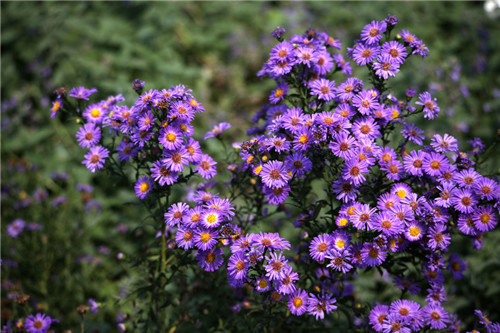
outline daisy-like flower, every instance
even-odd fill
[[[429,239],[427,243],[428,247],[433,250],[438,250],[446,251],[450,243],[451,237],[448,233],[445,233],[446,229],[446,226],[441,224],[437,224],[429,229],[428,235]]]
[[[382,325],[389,313],[389,306],[381,304],[379,304],[374,307],[370,312],[369,318],[369,322],[374,330],[377,332],[382,332]]]
[[[474,222],[475,227],[482,232],[491,231],[494,229],[498,222],[496,214],[491,206],[481,206],[478,210],[474,212],[472,218]]]
[[[294,133],[301,129],[303,127],[304,117],[303,111],[299,108],[297,107],[293,107],[289,109],[288,109],[281,119],[281,122],[284,128]]]
[[[249,266],[247,260],[246,255],[242,252],[237,252],[230,257],[228,264],[228,274],[234,278],[238,280],[241,280],[246,278]]]
[[[361,40],[368,45],[378,44],[378,42],[382,39],[383,35],[382,35],[386,30],[387,25],[385,21],[372,21],[372,22],[364,27],[361,33]]]
[[[214,126],[212,130],[206,133],[204,138],[206,141],[206,139],[220,136],[223,132],[231,127],[231,124],[230,124],[226,122],[222,122],[215,126]]]
[[[162,186],[167,185],[172,185],[177,181],[178,177],[178,173],[172,171],[167,167],[160,162],[161,161],[155,161],[157,162],[153,162],[153,165],[151,169],[150,169],[152,173],[152,178]]]
[[[431,145],[434,149],[437,152],[444,153],[448,152],[457,151],[458,149],[458,145],[457,140],[453,137],[445,133],[444,136],[438,135],[440,134],[435,134],[431,140]]]
[[[190,209],[188,205],[182,202],[180,202],[172,205],[169,209],[164,215],[164,217],[165,221],[168,226],[173,227],[179,225],[182,221],[185,212],[186,212]]]
[[[161,163],[174,172],[182,172],[184,168],[184,165],[189,165],[188,154],[184,147],[180,148],[181,149],[166,152],[165,157],[165,158],[161,160]]]
[[[15,219],[14,221],[7,226],[7,231],[10,237],[16,238],[21,234],[24,229],[26,225],[26,223],[24,220],[20,219]]]
[[[315,261],[322,262],[330,249],[331,249],[333,245],[332,243],[332,239],[331,235],[327,234],[322,234],[315,237],[311,242],[309,249],[310,255]]]
[[[399,63],[395,62],[390,55],[382,54],[377,57],[377,61],[373,65],[373,69],[375,70],[375,74],[380,78],[386,80],[390,77],[395,77],[395,74],[399,72]]]
[[[284,273],[285,277],[280,281],[279,282],[278,291],[280,294],[287,295],[292,293],[296,291],[296,287],[294,283],[296,281],[299,279],[299,274],[293,271],[291,266],[286,266],[284,269]]]
[[[422,177],[423,173],[423,161],[426,155],[426,153],[422,151],[418,150],[419,151],[411,151],[410,153],[403,157],[403,166],[406,172],[414,176]]]
[[[380,47],[377,45],[371,45],[359,44],[354,47],[352,54],[352,58],[359,66],[363,66],[373,62],[375,58],[379,55],[380,51]]]
[[[376,266],[382,264],[385,260],[387,256],[387,252],[374,243],[366,243],[363,247],[361,251],[361,258],[364,263],[368,266],[371,267]]]
[[[315,316],[316,320],[320,319],[323,320],[326,312],[327,315],[338,307],[335,304],[336,300],[332,295],[328,294],[324,294],[317,296],[313,294],[309,294],[308,303],[307,309],[308,313]]]
[[[482,199],[492,200],[496,199],[498,200],[500,196],[500,187],[497,182],[494,181],[486,177],[480,177],[478,181],[476,182],[475,183],[473,187],[475,194],[479,195]]]
[[[367,204],[362,204],[355,210],[354,215],[350,216],[350,220],[356,229],[361,230],[366,230],[368,226],[372,221],[371,219],[376,212],[376,208],[372,208]]]
[[[399,234],[403,232],[403,225],[402,221],[398,219],[392,214],[388,212],[381,212],[374,215],[373,220],[370,226],[371,229],[376,230],[381,232],[387,236],[394,236]]]
[[[178,248],[182,248],[186,251],[194,246],[194,234],[193,230],[188,227],[184,226],[180,226],[177,232],[175,237]]]
[[[288,260],[283,256],[282,252],[271,252],[271,255],[266,257],[268,264],[264,265],[266,272],[266,276],[272,281],[279,281],[285,278],[286,266],[290,266],[287,264]]]
[[[313,130],[312,132],[310,128],[305,127],[300,130],[297,131],[294,136],[293,144],[293,148],[297,151],[301,151],[303,152],[307,150],[311,145],[313,141]]]
[[[319,79],[314,81],[314,82],[310,84],[311,92],[312,95],[317,95],[319,100],[323,100],[326,102],[328,102],[334,98],[335,94],[335,82],[324,79]]]
[[[204,178],[208,180],[209,179],[213,178],[217,173],[216,166],[217,162],[214,161],[210,156],[206,154],[202,154],[198,162],[198,166],[193,170],[198,173]]]
[[[275,104],[284,99],[284,96],[287,94],[289,89],[287,84],[283,81],[282,81],[277,84],[277,88],[271,92],[271,95],[269,96],[269,100],[271,104]]]
[[[408,327],[407,326],[408,324],[399,314],[390,312],[384,320],[382,325],[382,329],[384,333],[410,333],[413,331]]]
[[[399,64],[403,64],[407,55],[406,48],[400,43],[396,41],[388,41],[390,42],[385,42],[382,46],[381,50],[381,54],[390,56],[390,57],[394,63],[395,62]]]
[[[481,175],[474,170],[473,168],[469,168],[460,172],[455,173],[453,179],[459,187],[464,187],[470,189],[473,187],[476,182],[480,179]]]
[[[290,187],[287,183],[282,187],[275,187],[271,188],[264,185],[263,191],[270,204],[275,205],[279,205],[286,200],[290,191]]]
[[[371,90],[365,90],[360,92],[353,98],[352,103],[362,115],[368,115],[375,110],[379,108],[380,105],[377,100],[378,95]]]
[[[84,110],[83,115],[86,118],[88,122],[95,123],[99,124],[103,122],[104,119],[107,115],[107,111],[103,108],[101,104],[91,104]]]
[[[425,92],[419,95],[419,97],[420,101],[415,102],[415,104],[423,106],[424,118],[433,119],[435,118],[440,111],[440,109],[438,105],[437,106],[436,98],[432,99],[432,98],[429,92]]]
[[[38,312],[35,316],[33,315],[28,316],[26,319],[24,327],[28,333],[47,333],[53,322],[58,322],[58,320],[54,319],[53,319],[45,314],[39,313]]]
[[[278,233],[264,233],[260,232],[259,235],[256,235],[253,237],[251,245],[263,251],[267,248],[271,250],[277,250],[290,249],[290,243],[284,239],[280,237]]]
[[[211,249],[217,244],[219,235],[216,230],[210,229],[200,228],[196,230],[195,229],[194,239],[194,243],[197,248],[203,251],[205,251]]]
[[[345,82],[341,83],[336,89],[336,97],[343,101],[345,101],[352,100],[359,88],[362,87],[362,82],[360,81],[356,78],[348,78]]]
[[[366,179],[363,174],[368,173],[368,165],[366,161],[360,161],[357,159],[349,159],[345,164],[342,173],[343,178],[348,180],[352,182],[356,186],[366,181]]]
[[[273,136],[264,141],[264,145],[266,146],[269,151],[274,150],[278,153],[289,150],[290,144],[286,139],[285,137],[277,136]]]
[[[201,221],[202,225],[208,228],[215,228],[219,226],[223,220],[223,215],[222,217],[218,210],[214,209],[209,209],[203,213],[201,217]]]
[[[97,92],[97,88],[87,89],[81,85],[80,87],[76,87],[71,89],[69,95],[70,96],[79,99],[85,100],[89,100],[90,95],[91,95]]]
[[[304,154],[300,153],[293,153],[295,154],[288,155],[285,159],[285,166],[287,170],[292,172],[294,176],[299,178],[303,176],[308,172],[312,170],[312,163],[309,158],[307,158]]]
[[[423,169],[428,175],[433,176],[439,176],[443,171],[449,164],[448,158],[444,155],[437,153],[432,152],[425,155],[423,161]]]
[[[299,288],[288,296],[288,307],[293,315],[297,315],[298,316],[303,315],[307,310],[308,299],[308,295],[307,292]]]
[[[421,239],[425,233],[425,229],[420,223],[416,221],[411,221],[413,222],[408,223],[404,234],[406,238],[410,241],[417,241]]]
[[[339,179],[333,182],[332,190],[333,188],[333,193],[337,194],[336,199],[341,200],[345,203],[356,199],[359,192],[358,188],[354,185],[348,181],[341,179]]]
[[[274,46],[271,51],[270,54],[271,59],[274,59],[278,61],[283,61],[287,60],[293,56],[293,45],[286,41],[284,41]]]
[[[321,76],[325,75],[332,70],[334,63],[332,57],[331,57],[329,52],[324,49],[322,50],[318,50],[315,52],[312,60],[313,64],[313,70]]]
[[[419,304],[413,301],[401,299],[393,302],[390,307],[390,312],[398,314],[402,318],[404,319],[404,322],[409,323],[413,321],[418,322],[422,322],[421,317],[422,316]],[[420,325],[423,326],[423,323]]]
[[[162,128],[160,131],[159,136],[159,140],[160,144],[162,144],[165,149],[170,150],[175,150],[179,148],[183,145],[183,137],[179,130],[171,126],[167,126],[169,127]]]
[[[154,124],[156,120],[156,119],[151,111],[148,111],[139,117],[138,122],[139,130],[149,130]]]
[[[377,125],[373,118],[369,117],[363,117],[356,120],[352,126],[352,130],[355,136],[359,139],[375,139],[381,136],[379,130],[380,127]]]
[[[472,191],[467,189],[458,189],[454,194],[451,201],[455,209],[463,213],[472,213],[474,210],[478,201],[476,195],[474,195]]]
[[[353,157],[354,153],[354,149],[357,142],[355,138],[351,136],[345,131],[341,131],[340,133],[334,134],[333,140],[329,143],[329,148],[335,156],[340,157],[344,159],[349,159]]]
[[[423,145],[423,141],[425,138],[425,136],[421,134],[425,133],[424,132],[413,124],[410,124],[406,123],[401,133],[403,134],[404,138],[415,143],[419,145]]]
[[[295,55],[297,63],[299,64],[303,64],[310,68],[312,64],[312,60],[314,59],[314,49],[313,49],[309,47],[299,46],[295,51]]]
[[[403,177],[404,175],[404,171],[402,163],[399,160],[395,159],[389,162],[385,163],[382,163],[381,168],[381,170],[385,172],[388,179],[392,181],[397,181]]]
[[[141,199],[145,199],[150,192],[152,191],[153,187],[153,182],[151,178],[145,175],[142,175],[138,180],[134,187],[137,197]]]
[[[262,275],[262,276],[256,279],[256,283],[255,288],[258,292],[265,292],[269,290],[270,288],[271,283],[270,282],[265,276],[266,275]]]
[[[204,251],[199,251],[197,255],[196,254],[196,259],[200,265],[205,271],[212,272],[220,268],[224,261],[222,257],[223,251],[221,248],[215,248]]]
[[[449,322],[448,317],[448,313],[438,304],[429,304],[423,308],[424,316],[426,323],[430,325],[431,329],[443,329],[448,325],[445,325]]]
[[[261,179],[265,185],[271,188],[275,187],[280,188],[286,185],[291,176],[284,167],[284,163],[280,161],[270,161],[264,165],[260,174]]]
[[[84,126],[80,128],[79,132],[77,132],[76,137],[78,141],[80,146],[83,148],[89,148],[96,145],[99,141],[101,137],[101,132],[99,128],[100,127],[97,127],[95,123],[89,123],[84,125]]]
[[[95,146],[90,148],[90,151],[86,153],[84,157],[86,159],[81,163],[86,165],[86,166],[91,172],[95,172],[95,171],[100,169],[104,167],[105,159],[109,156],[109,152],[106,148],[99,146]]]
[[[335,248],[329,251],[326,258],[331,260],[327,267],[341,272],[345,274],[354,267],[350,263],[352,257],[349,251],[344,249],[345,250],[339,250]]]

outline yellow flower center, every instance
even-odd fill
[[[90,113],[92,117],[96,118],[100,116],[101,113],[99,109],[92,109]]]
[[[413,225],[410,229],[410,235],[413,237],[417,237],[420,233],[420,229],[418,227],[414,226]]]
[[[148,191],[150,187],[148,183],[147,182],[143,182],[140,186],[140,191],[144,193]]]

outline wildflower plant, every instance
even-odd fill
[[[427,138],[410,120],[419,117],[431,120],[439,116],[440,106],[431,93],[391,86],[391,81],[415,55],[424,58],[430,53],[428,47],[410,31],[397,29],[398,19],[390,14],[385,20],[372,22],[364,27],[358,40],[342,55],[340,42],[329,34],[312,29],[285,39],[285,29],[279,28],[271,34],[278,40],[257,76],[274,80],[276,84],[267,104],[251,119],[256,125],[247,131],[249,139],[234,145],[237,158],[226,165],[229,175],[222,194],[210,192],[219,164],[201,149],[192,122],[196,114],[205,111],[189,89],[181,85],[167,89],[143,91],[145,82],[136,79],[132,85],[139,95],[132,106],[124,106],[121,94],[86,106],[79,95],[87,97],[95,91],[75,87],[69,97],[60,89],[56,98],[62,111],[70,111],[81,120],[82,127],[76,135],[79,145],[86,150],[83,163],[91,172],[105,170],[128,181],[155,221],[160,243],[155,262],[152,282],[161,294],[151,296],[154,305],[158,303],[163,290],[177,270],[169,271],[168,261],[173,252],[182,254],[181,265],[199,265],[203,271],[224,273],[231,287],[275,310],[281,316],[308,316],[317,320],[334,319],[345,324],[349,329],[374,330],[378,332],[409,332],[424,329],[442,329],[459,325],[455,316],[446,310],[446,280],[461,278],[466,265],[456,253],[449,253],[450,246],[455,239],[469,238],[474,249],[481,249],[484,234],[493,230],[498,223],[500,188],[496,180],[482,176],[475,169],[480,163],[477,149],[465,154],[456,139],[446,133]],[[371,276],[400,291],[400,297],[387,304],[377,304],[377,299],[362,302],[354,292],[359,276]],[[268,220],[277,215],[283,224],[292,224],[298,231],[292,242],[282,234],[258,229],[262,220]],[[185,201],[171,202],[172,187],[201,182]],[[204,140],[223,139],[223,133],[231,124],[221,123],[205,135]],[[366,69],[366,77],[354,77],[350,60]],[[236,312],[247,305],[244,301],[235,307]]]

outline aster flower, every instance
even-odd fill
[[[403,232],[403,225],[402,221],[398,219],[392,214],[388,212],[380,212],[374,215],[373,220],[370,225],[370,228],[381,232],[387,236],[394,236],[399,234]]]
[[[368,45],[378,44],[381,39],[382,39],[383,35],[382,35],[386,30],[387,25],[385,21],[372,21],[372,22],[364,27],[361,33],[361,40]]]
[[[352,184],[348,181],[341,179],[337,179],[339,180],[334,181],[332,187],[333,193],[337,194],[336,198],[339,200],[343,201],[345,203],[356,199],[359,192],[358,187]]]
[[[316,320],[320,319],[324,319],[325,313],[328,314],[337,308],[335,304],[336,300],[333,295],[327,294],[322,294],[321,296],[317,296],[313,294],[309,294],[308,303],[307,309],[308,313],[315,316]]]
[[[166,213],[164,214],[164,218],[167,225],[167,226],[172,227],[179,225],[182,221],[184,214],[185,213],[190,209],[188,205],[182,202],[172,204]]]
[[[81,85],[80,87],[76,87],[71,89],[69,95],[70,96],[79,99],[85,100],[89,100],[90,95],[91,95],[97,92],[97,88],[87,89]]]
[[[323,100],[326,102],[328,102],[334,98],[335,94],[335,82],[324,79],[320,79],[316,80],[310,84],[311,92],[312,95],[317,95],[319,100]]]
[[[354,97],[356,92],[358,92],[358,87],[362,86],[362,82],[355,78],[350,77],[344,82],[339,85],[336,89],[336,97],[341,100],[344,101],[350,100]]]
[[[283,115],[281,119],[282,126],[286,129],[292,132],[295,132],[299,130],[303,127],[304,117],[303,111],[299,108],[297,107],[293,107],[289,109],[283,114]]]
[[[214,161],[210,156],[206,154],[202,154],[198,162],[198,166],[193,170],[198,173],[204,178],[208,180],[209,179],[213,178],[217,173],[216,166],[217,162]]]
[[[363,247],[361,251],[361,258],[364,264],[371,267],[373,266],[377,266],[383,263],[385,260],[387,256],[387,252],[378,246],[379,245],[367,243]]]
[[[374,120],[373,118],[369,117],[363,117],[356,119],[352,127],[352,131],[355,136],[359,139],[375,139],[381,136],[379,129],[380,128]]]
[[[141,199],[145,199],[150,192],[152,191],[153,187],[153,180],[149,177],[145,175],[139,178],[134,188],[136,193],[137,197]]]
[[[379,104],[377,100],[377,95],[374,91],[370,90],[365,90],[360,92],[353,98],[352,103],[362,115],[368,115],[379,107]]]
[[[352,54],[352,58],[359,66],[363,66],[373,62],[375,58],[379,55],[380,51],[380,47],[377,45],[371,45],[359,44],[354,47]]]
[[[413,124],[406,124],[401,132],[403,134],[404,138],[415,143],[419,145],[423,145],[423,140],[425,139],[424,135],[422,135],[424,132]]]
[[[134,79],[132,82],[132,89],[137,92],[140,93],[141,93],[144,87],[145,83],[146,82],[139,79]]]
[[[397,276],[393,279],[394,284],[397,288],[404,291],[404,290],[408,290],[412,295],[415,295],[419,293],[421,289],[420,288],[418,283],[412,281],[405,277],[401,277]]]
[[[307,292],[299,288],[288,296],[288,307],[293,315],[301,316],[302,315],[307,311],[308,297],[309,299]]]
[[[321,76],[325,75],[333,69],[333,64],[334,66],[333,60],[329,53],[325,50],[318,50],[314,53],[312,61],[314,65],[313,70]]]
[[[264,233],[260,232],[259,234],[254,236],[252,240],[252,246],[257,247],[257,249],[264,251],[266,248],[272,250],[277,250],[290,249],[290,243],[284,239],[280,237],[278,233]]]
[[[345,164],[342,173],[343,178],[348,180],[352,182],[356,186],[366,181],[366,179],[363,174],[368,173],[368,164],[364,161],[360,161],[356,159],[349,159]]]
[[[176,242],[178,247],[182,248],[186,251],[194,246],[194,234],[193,230],[188,227],[184,226],[179,226],[178,230],[175,237]]]
[[[295,55],[297,64],[303,64],[309,68],[310,68],[313,63],[312,62],[314,59],[314,49],[311,48],[306,46],[299,46],[295,51]]]
[[[271,252],[271,255],[266,257],[268,264],[264,265],[266,272],[266,277],[273,281],[279,281],[285,278],[285,267],[290,265],[287,264],[288,260],[287,261],[281,252]]]
[[[403,64],[408,54],[407,55],[406,49],[403,45],[396,41],[390,41],[384,43],[381,48],[381,55],[388,55],[392,61],[399,64]]]
[[[7,226],[7,231],[10,237],[11,236],[13,238],[17,238],[22,232],[24,229],[26,225],[26,223],[24,220],[20,219],[15,219],[14,221]]]
[[[139,130],[149,130],[154,124],[156,120],[156,119],[151,111],[148,111],[141,115],[138,120],[138,124]]]
[[[399,63],[393,60],[391,56],[387,54],[382,54],[377,57],[377,61],[373,63],[373,68],[375,71],[375,75],[386,80],[390,77],[395,77],[395,74],[399,72]]]
[[[57,97],[55,101],[52,102],[51,112],[50,116],[51,118],[55,118],[57,115],[58,111],[62,108],[63,104],[63,100],[62,97]]]
[[[344,249],[340,250],[336,248],[331,249],[326,256],[327,259],[330,259],[330,263],[327,264],[327,267],[341,272],[345,274],[354,267],[350,263],[352,257],[349,251]]]
[[[408,223],[404,234],[406,238],[410,241],[417,241],[421,239],[425,233],[425,229],[420,223],[416,221],[411,221],[413,222]]]
[[[408,326],[407,328],[408,323],[405,322],[404,318],[401,318],[400,314],[390,312],[384,320],[382,325],[382,329],[384,333],[411,333],[412,331]]]
[[[271,104],[276,104],[280,101],[284,99],[284,97],[288,92],[289,89],[287,84],[283,81],[282,81],[277,84],[277,88],[271,92],[271,95],[269,96],[269,100]]]
[[[270,288],[271,282],[264,276],[266,275],[259,276],[261,277],[256,278],[255,289],[259,292],[265,292],[269,290]]]
[[[79,145],[83,148],[89,148],[97,144],[99,141],[101,137],[101,133],[99,127],[96,126],[95,123],[89,123],[84,125],[84,126],[80,128],[79,132],[77,132],[76,137],[79,142]]]
[[[211,249],[217,244],[219,235],[216,230],[210,229],[200,228],[196,230],[195,231],[195,232],[193,240],[196,247],[201,250],[204,251]]]
[[[107,111],[103,108],[101,104],[90,104],[84,111],[82,115],[86,118],[87,121],[93,123],[97,123],[99,124],[103,122],[107,115]]]
[[[175,150],[179,148],[183,145],[183,137],[179,130],[171,126],[167,126],[169,127],[162,128],[160,131],[159,136],[159,143],[162,144],[165,149],[170,150]]]
[[[372,216],[375,214],[376,210],[375,208],[370,208],[369,204],[361,204],[355,211],[353,215],[350,218],[350,220],[356,229],[361,230],[366,230],[368,226],[371,222]]]
[[[475,195],[470,190],[466,189],[458,189],[454,194],[451,201],[455,209],[463,213],[472,213],[474,210],[478,201]]]
[[[238,252],[234,254],[229,258],[228,269],[228,274],[229,274],[234,278],[238,280],[241,280],[246,278],[247,276],[247,272],[249,267],[246,256],[243,252]]]
[[[280,281],[279,282],[278,291],[280,294],[287,295],[292,293],[296,291],[296,287],[294,283],[295,281],[299,280],[299,274],[293,271],[291,266],[285,266],[284,271],[284,273],[285,277]]]
[[[451,237],[448,233],[445,233],[446,229],[447,229],[445,225],[437,224],[429,229],[428,235],[429,239],[427,245],[430,249],[435,250],[440,249],[438,250],[446,251],[450,243]]]
[[[425,155],[423,161],[423,169],[428,175],[432,176],[436,176],[441,175],[443,171],[449,164],[448,158],[444,155],[437,153],[432,152]]]
[[[448,317],[448,313],[438,304],[429,304],[423,308],[424,318],[426,321],[426,323],[430,325],[431,329],[442,329],[446,327],[448,322],[449,322]]]
[[[452,277],[456,280],[460,280],[463,276],[463,272],[467,269],[467,264],[463,261],[461,260],[460,256],[456,253],[452,253],[448,261],[448,270],[452,273]]]
[[[206,141],[206,139],[220,136],[222,133],[223,132],[231,127],[231,125],[230,124],[226,122],[222,122],[215,126],[214,126],[212,130],[206,133],[204,138]]]
[[[482,206],[474,212],[472,218],[474,222],[475,227],[482,232],[491,231],[494,229],[498,222],[497,215],[494,211],[492,207],[488,205],[489,206]]]
[[[206,271],[211,272],[216,270],[220,268],[224,261],[222,257],[223,251],[221,248],[215,248],[205,251],[199,251],[197,255],[196,254],[196,259],[202,268]]]
[[[154,164],[150,170],[152,174],[151,177],[162,186],[167,185],[172,185],[177,181],[178,177],[178,173],[172,171],[164,165],[160,161],[156,161],[152,163]]]
[[[422,151],[411,151],[410,153],[403,157],[403,165],[406,172],[414,176],[422,177],[423,173],[423,161],[426,155],[426,153]]]
[[[415,104],[423,106],[424,118],[433,119],[435,118],[440,111],[440,109],[438,105],[437,106],[436,98],[432,99],[432,98],[429,92],[425,92],[419,95],[419,99],[420,101],[415,102]]]
[[[287,141],[285,137],[279,136],[273,136],[271,137],[270,137],[264,141],[264,145],[267,147],[268,151],[275,150],[278,154],[284,151],[288,151],[290,146],[290,142]]]
[[[373,329],[377,332],[382,332],[382,325],[389,313],[389,306],[380,304],[374,307],[370,312],[369,318],[369,322]]]
[[[86,165],[86,166],[92,173],[100,169],[104,166],[105,160],[109,155],[109,151],[105,148],[100,146],[95,146],[90,148],[90,151],[86,153],[84,157],[86,159],[81,163]]]
[[[285,165],[286,169],[292,172],[294,176],[299,178],[303,176],[312,169],[312,163],[309,158],[308,158],[301,153],[293,153],[295,154],[288,155],[285,159]]]
[[[165,158],[161,160],[161,163],[174,172],[182,172],[184,168],[184,165],[188,165],[189,163],[187,150],[183,147],[178,150],[170,151],[165,153]]]
[[[423,327],[422,315],[419,304],[413,301],[401,299],[395,301],[391,304],[389,312],[398,314],[402,318],[404,323],[413,323],[409,325],[418,327],[411,327],[416,330]]]
[[[313,130],[312,132],[310,128],[305,127],[300,130],[299,130],[295,133],[293,143],[293,147],[296,151],[300,151],[304,152],[305,151],[310,147],[313,142]]]
[[[458,149],[458,145],[457,140],[453,137],[445,133],[444,136],[438,135],[440,134],[435,134],[431,140],[431,145],[437,153],[438,152],[443,153],[457,151]]]
[[[35,316],[31,315],[27,317],[25,322],[24,327],[28,333],[47,333],[53,322],[58,322],[58,320],[54,319],[53,319],[45,314],[39,313],[38,312]]]
[[[264,186],[263,191],[265,196],[268,200],[269,204],[274,205],[279,205],[285,201],[290,191],[290,187],[287,183],[282,187],[273,187],[271,188],[265,185]]]
[[[151,89],[150,90],[144,93],[138,98],[134,104],[139,110],[141,110],[147,107],[152,101],[158,97],[159,97],[159,95],[158,91]]]
[[[260,174],[261,179],[265,185],[271,188],[277,187],[280,188],[286,185],[291,176],[286,170],[283,162],[279,161],[270,161],[264,165]]]
[[[498,200],[500,196],[500,187],[497,182],[494,181],[486,177],[480,177],[480,179],[475,183],[473,187],[474,191],[475,194],[479,195],[482,199],[493,200],[497,199]]]
[[[315,237],[311,242],[309,247],[309,251],[311,258],[319,262],[322,262],[330,249],[333,247],[331,235],[327,234],[322,234]]]
[[[402,163],[399,160],[395,159],[389,162],[385,163],[382,163],[381,168],[382,171],[386,172],[386,177],[392,181],[397,181],[401,179],[404,175],[404,171]]]

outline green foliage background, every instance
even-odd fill
[[[77,125],[64,126],[60,119],[49,119],[50,99],[55,88],[81,86],[100,90],[95,100],[120,92],[131,102],[135,95],[130,86],[132,79],[139,78],[146,81],[146,88],[160,89],[181,83],[193,89],[196,97],[208,110],[196,119],[198,138],[219,121],[229,121],[233,126],[228,135],[234,140],[242,140],[251,117],[266,101],[274,83],[255,77],[274,42],[269,33],[277,26],[287,28],[287,34],[300,33],[309,27],[328,32],[341,41],[344,48],[352,46],[364,25],[392,14],[401,19],[397,29],[408,29],[427,44],[431,55],[423,60],[415,58],[405,64],[401,75],[393,80],[394,94],[402,94],[408,86],[419,91],[432,89],[442,111],[437,121],[413,120],[428,133],[447,132],[460,139],[464,151],[470,149],[465,141],[478,135],[487,145],[496,142],[500,125],[500,26],[498,18],[487,17],[481,2],[123,2],[1,2],[2,194],[2,258],[13,243],[6,237],[5,226],[20,214],[10,206],[14,192],[3,193],[4,184],[16,183],[18,187],[33,190],[38,186],[48,186],[52,194],[65,193],[66,188],[51,185],[49,175],[54,171],[69,173],[72,186],[79,182],[92,183],[96,188],[95,196],[103,205],[102,213],[91,222],[76,194],[68,190],[67,208],[55,211],[56,219],[67,223],[48,224],[49,218],[41,218],[51,207],[36,207],[23,213],[26,220],[38,219],[45,227],[44,233],[49,239],[47,251],[57,254],[63,248],[66,255],[97,254],[96,247],[105,244],[113,250],[107,257],[102,255],[103,265],[90,269],[73,263],[59,267],[63,288],[49,287],[41,291],[34,282],[41,279],[36,270],[18,271],[1,271],[10,279],[20,279],[23,290],[44,305],[40,309],[60,319],[62,328],[75,328],[79,321],[75,308],[92,296],[106,304],[98,315],[87,318],[88,326],[105,330],[114,330],[112,323],[118,310],[133,312],[133,305],[117,297],[120,287],[136,280],[138,274],[115,259],[116,253],[139,253],[154,237],[156,230],[140,227],[145,212],[138,208],[137,201],[126,183],[111,184],[105,175],[92,176],[81,164],[84,152],[73,143]],[[174,281],[187,294],[179,296],[174,289],[169,291],[176,297],[169,308],[169,326],[186,330],[198,325],[214,331],[235,330],[231,293],[223,278],[210,277],[199,271],[188,271]],[[449,301],[449,310],[456,310],[470,325],[473,308],[488,310],[498,322],[500,269],[500,238],[498,233],[487,236],[483,252],[463,251],[469,263],[469,272],[457,290],[458,297]],[[492,176],[500,171],[500,150],[497,146],[490,149],[480,170],[483,174]],[[9,173],[8,167],[23,158],[31,165],[38,166],[29,185],[25,173]],[[266,323],[267,317],[257,320],[247,312],[243,322],[260,329],[274,326]],[[42,238],[23,244],[20,258],[28,258]],[[130,232],[124,236],[116,231],[118,223],[128,224]],[[208,296],[212,286],[219,286],[218,302]],[[42,274],[56,274],[45,258]],[[450,79],[459,64],[461,70],[458,81]],[[465,85],[470,93],[465,96],[460,86]],[[214,153],[218,146],[205,147]],[[286,323],[277,321],[277,330]]]

